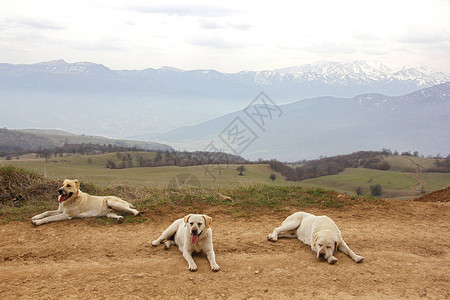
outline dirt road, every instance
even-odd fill
[[[367,299],[429,298],[434,299],[450,299],[450,233],[449,229],[450,202],[420,202],[388,200],[386,205],[360,204],[341,209],[315,209],[307,211],[317,214],[325,214],[333,218],[341,229],[344,238],[353,250],[367,259],[359,265],[341,253],[336,254],[339,261],[334,265],[318,260],[308,246],[301,244],[298,240],[286,239],[270,244],[265,236],[288,215],[297,209],[291,208],[284,212],[256,214],[252,217],[233,217],[217,208],[205,209],[214,219],[212,226],[217,259],[222,271],[215,273],[211,272],[204,254],[194,257],[199,269],[195,274],[188,271],[187,264],[176,246],[167,251],[161,246],[153,249],[147,242],[155,238],[177,217],[181,217],[180,212],[153,211],[145,213],[148,220],[141,224],[120,224],[106,225],[90,220],[72,220],[35,227],[27,222],[13,222],[0,226],[0,294],[2,299],[77,298],[109,299],[114,298],[136,299],[140,298],[213,299],[298,299],[306,298]]]

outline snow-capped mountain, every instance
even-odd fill
[[[59,80],[70,79],[63,76],[84,78],[90,80],[109,81],[98,87],[122,87],[132,84],[140,91],[151,91],[156,88],[159,92],[163,92],[162,87],[184,87],[189,86],[189,91],[194,93],[205,94],[211,84],[216,87],[233,87],[237,90],[253,87],[257,89],[275,87],[301,88],[305,86],[322,86],[325,92],[313,96],[322,96],[326,94],[327,87],[349,88],[353,86],[362,86],[370,90],[374,85],[383,90],[383,85],[395,82],[399,85],[396,94],[403,94],[405,89],[415,86],[414,90],[450,81],[450,76],[442,72],[425,67],[406,67],[396,70],[377,62],[355,61],[346,63],[336,62],[324,62],[267,71],[244,71],[237,73],[221,73],[214,70],[194,70],[186,71],[170,67],[163,67],[159,69],[129,70],[112,70],[100,64],[86,62],[68,63],[63,60],[51,61],[28,65],[0,64],[1,87],[12,84],[17,87],[31,87],[36,77],[57,80],[59,75]],[[219,97],[227,97],[233,92],[225,90],[215,90],[215,95]],[[289,98],[302,98],[302,95],[289,95]],[[384,93],[381,89],[375,92]],[[51,86],[46,87],[51,90]],[[183,92],[187,91],[178,89]]]
[[[450,80],[447,74],[424,67],[394,69],[377,62],[356,61],[347,63],[327,62],[266,71],[244,71],[236,73],[223,73],[213,70],[192,70],[186,71],[170,67],[164,67],[157,69],[149,68],[142,70],[112,70],[100,64],[86,62],[68,63],[62,60],[25,65],[0,64],[0,126],[12,128],[55,128],[79,134],[85,133],[115,138],[131,137],[157,134],[178,127],[195,124],[245,107],[263,90],[276,104],[284,104],[306,98],[326,96],[347,97],[368,93],[378,93],[390,96],[400,95]],[[62,106],[71,108],[69,114],[77,114],[79,118],[71,118],[60,113]]]

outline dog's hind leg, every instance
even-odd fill
[[[296,229],[286,232],[281,232],[278,234],[278,238],[296,238],[298,237],[297,232],[297,228],[294,228]]]
[[[140,212],[133,208],[132,209],[132,205],[125,201],[119,198],[115,197],[111,197],[106,200],[109,207],[113,209],[118,211],[122,211],[129,212],[137,216],[139,213]]]
[[[302,219],[297,217],[294,217],[290,216],[283,222],[281,226],[274,229],[273,233],[269,234],[268,234],[267,238],[269,241],[276,242],[280,236],[281,237],[296,238],[297,236],[296,230],[301,224]]]
[[[123,216],[118,215],[114,213],[110,212],[111,213],[107,213],[106,216],[106,217],[111,218],[112,218],[116,219],[118,223],[123,223],[124,219]]]
[[[178,220],[173,223],[163,232],[159,238],[151,242],[152,246],[156,247],[157,246],[161,244],[164,240],[169,241],[174,236],[177,231],[179,224],[180,221],[183,222],[183,220]]]
[[[170,247],[170,246],[175,244],[173,240],[169,240],[164,243],[164,247],[167,251]]]

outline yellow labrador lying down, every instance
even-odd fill
[[[304,243],[311,246],[312,251],[317,252],[317,258],[322,258],[328,261],[328,263],[332,264],[338,261],[333,255],[335,251],[339,251],[351,257],[355,262],[359,263],[363,261],[364,257],[355,254],[344,241],[340,231],[334,221],[326,216],[317,216],[303,212],[297,212],[286,218],[283,222],[281,226],[274,229],[273,233],[269,234],[266,238],[270,241],[276,242],[279,237],[297,238]]]
[[[156,247],[161,244],[161,242],[166,241],[164,245],[166,250],[173,244],[177,245],[182,252],[185,259],[188,263],[190,271],[197,271],[197,266],[192,257],[192,253],[202,251],[205,253],[210,264],[211,270],[216,272],[220,270],[220,266],[216,263],[212,240],[212,232],[210,226],[212,218],[206,215],[190,214],[182,218],[174,221],[162,234],[158,239],[152,241],[152,245]]]
[[[79,180],[70,180],[66,179],[63,183],[63,186],[58,190],[59,194],[58,200],[59,204],[58,210],[51,211],[47,211],[41,214],[32,217],[31,222],[36,226],[51,222],[71,219],[73,218],[100,217],[104,216],[117,219],[119,223],[123,222],[123,217],[113,212],[113,210],[128,212],[138,216],[139,212],[131,204],[115,196],[105,196],[101,197],[97,196],[93,196],[83,192],[79,189],[80,185]]]

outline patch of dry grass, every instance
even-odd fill
[[[187,186],[178,189],[124,185],[104,187],[100,187],[87,182],[81,182],[81,188],[84,192],[95,195],[114,195],[120,197],[136,206],[138,210],[146,212],[158,210],[167,211],[183,210],[187,209],[199,212],[208,207],[220,207],[235,215],[248,215],[260,210],[267,210],[278,211],[287,206],[295,207],[300,209],[313,206],[324,208],[341,208],[362,201],[367,201],[367,198],[351,197],[318,188],[304,188],[296,186],[276,186],[256,184],[246,186],[217,188],[213,187],[204,188]],[[46,179],[36,173],[10,166],[0,168],[0,221],[25,220],[33,215],[46,210],[57,208],[57,190],[62,182]],[[140,218],[128,218],[125,220],[140,222],[145,221],[145,216]]]

